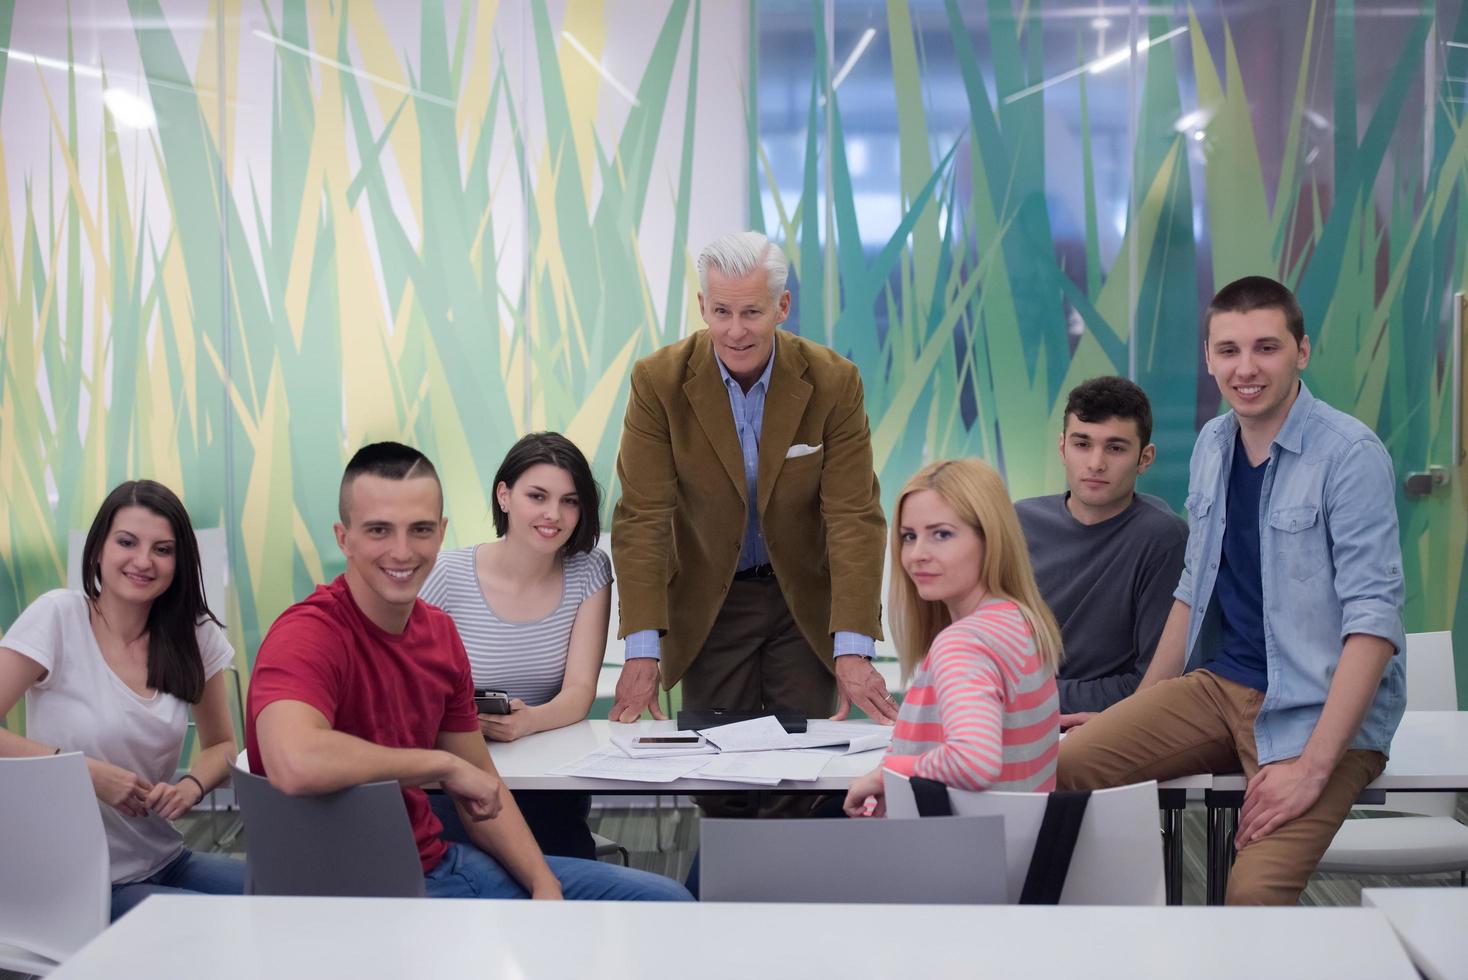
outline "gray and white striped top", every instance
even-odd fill
[[[563,562],[563,585],[560,603],[545,617],[528,623],[502,620],[489,605],[476,577],[474,557],[477,546],[441,551],[419,597],[447,612],[455,623],[468,654],[475,686],[500,689],[532,706],[544,704],[559,694],[564,678],[572,627],[581,603],[612,581],[611,559],[600,549],[567,557]]]

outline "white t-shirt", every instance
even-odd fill
[[[48,673],[26,693],[27,734],[36,740],[123,767],[155,783],[173,780],[187,726],[187,703],[161,691],[146,699],[131,689],[107,666],[90,625],[87,599],[81,592],[57,589],[47,593],[28,606],[0,640],[0,644],[38,662]],[[158,872],[183,850],[183,838],[170,822],[156,815],[129,817],[98,801],[109,846],[112,883],[141,881]],[[234,653],[222,630],[208,619],[196,629],[206,680],[233,662]]]

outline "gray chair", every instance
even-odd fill
[[[1001,904],[1006,898],[1004,821],[998,816],[958,816],[911,820],[859,819],[741,820],[704,819],[700,823],[700,898],[704,901],[926,904]]]
[[[374,782],[319,796],[290,796],[273,787],[266,778],[235,768],[231,769],[235,793],[241,809],[247,844],[247,894],[370,897],[424,897],[424,874],[398,782]]]

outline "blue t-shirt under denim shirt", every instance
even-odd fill
[[[1260,765],[1300,755],[1319,718],[1347,636],[1356,632],[1385,638],[1397,649],[1349,747],[1387,752],[1405,704],[1402,564],[1395,508],[1396,483],[1391,460],[1378,438],[1361,422],[1315,399],[1302,382],[1284,425],[1274,439],[1260,492],[1259,531],[1268,684],[1253,728]],[[1199,667],[1217,648],[1217,573],[1221,564],[1229,477],[1240,422],[1231,411],[1204,424],[1191,459],[1187,506],[1190,528],[1184,567],[1174,596],[1190,606],[1187,668]]]
[[[1215,589],[1220,612],[1220,636],[1217,651],[1203,666],[1218,675],[1261,692],[1267,691],[1267,661],[1264,630],[1259,515],[1261,490],[1269,459],[1256,466],[1251,465],[1240,434],[1236,436],[1226,493],[1226,515],[1218,573]]]

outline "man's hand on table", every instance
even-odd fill
[[[846,720],[853,705],[860,709],[873,721],[886,725],[892,725],[897,718],[898,710],[895,700],[888,692],[882,676],[864,655],[844,655],[835,658],[835,672],[840,697],[837,711],[831,720]]]
[[[658,660],[651,657],[641,657],[628,660],[623,665],[615,690],[614,704],[609,714],[610,721],[627,723],[637,722],[644,710],[650,710],[654,719],[665,720],[666,716],[661,709],[658,699],[660,673]]]

